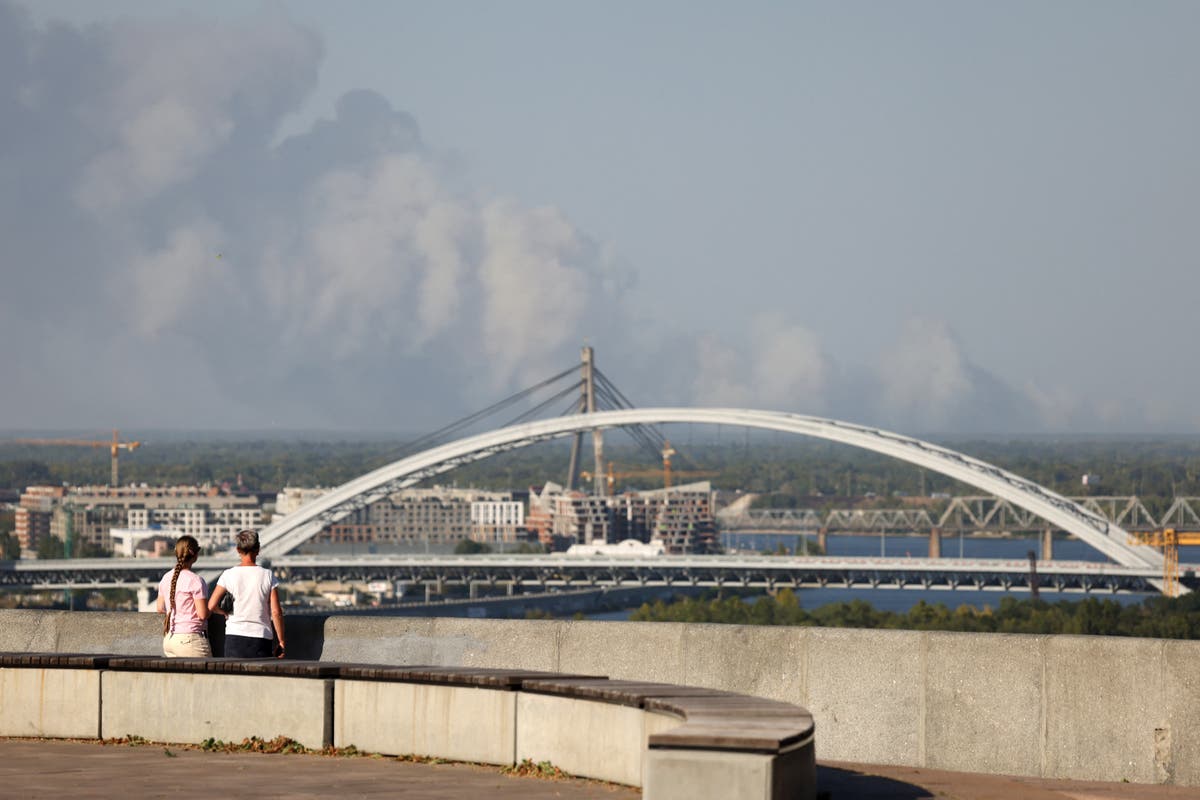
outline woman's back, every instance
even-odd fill
[[[168,633],[195,633],[207,630],[206,614],[202,618],[198,612],[198,606],[204,604],[208,594],[206,585],[203,579],[189,569],[181,569],[176,580],[174,570],[167,572],[159,583],[159,595],[167,599]],[[174,578],[174,603],[170,605],[171,585]]]
[[[227,618],[225,629],[227,634],[271,639],[273,635],[271,622],[270,591],[278,584],[271,571],[257,565],[240,565],[227,569],[217,581],[233,598],[233,611]]]

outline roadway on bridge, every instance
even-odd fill
[[[332,797],[369,800],[400,797],[409,800],[503,800],[510,798],[585,800],[633,800],[641,795],[636,789],[583,780],[548,780],[506,776],[494,767],[458,764],[419,764],[388,758],[214,753],[172,745],[127,746],[56,740],[0,739],[0,794],[7,797],[91,800],[137,797],[168,798],[172,800],[210,800],[215,797],[325,798]],[[937,797],[952,800],[1100,800],[1104,799],[1155,800],[1198,797],[1197,788],[997,776],[900,767],[823,763],[819,766],[818,789],[832,799],[911,800]]]

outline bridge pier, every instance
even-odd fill
[[[818,529],[818,546],[822,554],[828,554],[827,543],[828,527],[823,526]]]
[[[939,528],[935,526],[931,528],[929,539],[929,546],[928,557],[932,559],[935,558],[941,558],[941,533]]]
[[[156,598],[151,599],[151,587],[147,586],[141,586],[136,590],[137,604],[138,612],[157,612]]]
[[[1048,528],[1043,531],[1041,547],[1041,560],[1048,561],[1053,559],[1053,530]]]

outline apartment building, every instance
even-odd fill
[[[23,550],[35,550],[42,536],[52,536],[62,541],[85,542],[106,550],[113,550],[112,528],[146,530],[160,528],[194,536],[208,550],[230,547],[238,530],[262,526],[262,511],[255,496],[224,493],[217,487],[178,486],[156,487],[142,485],[118,487],[96,486],[70,487],[38,486],[27,488],[20,501],[27,514],[18,514],[18,532]]]
[[[523,540],[526,536],[524,503],[516,500],[477,500],[472,502],[470,507],[471,529],[470,539],[484,544],[511,543]]]
[[[15,527],[14,531],[23,552],[35,552],[40,542],[50,535],[51,517],[56,504],[66,494],[66,488],[61,486],[31,486],[21,493],[18,500],[18,506],[15,512]]]
[[[313,539],[316,544],[384,544],[402,549],[419,549],[447,550],[466,538],[484,541],[514,541],[520,537],[524,522],[523,505],[513,500],[511,493],[444,487],[404,489],[352,512],[340,520],[331,524]]]
[[[713,491],[707,481],[658,490],[626,492],[615,496],[588,495],[577,491],[566,492],[559,484],[547,483],[540,492],[531,494],[527,526],[550,549],[564,549],[571,544],[613,543],[630,539],[647,543],[660,542],[668,554],[696,554],[716,552],[718,542],[713,511]]]

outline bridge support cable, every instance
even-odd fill
[[[469,426],[503,410],[539,391],[571,375],[577,368],[572,367],[487,407],[406,444],[401,454],[405,455],[422,451],[462,431]],[[576,383],[563,393],[562,396],[578,388],[580,384]]]
[[[582,382],[576,382],[544,401],[524,412],[504,425],[506,427],[522,423],[536,417],[552,405],[579,390]],[[574,399],[566,410],[558,415],[563,416],[577,409],[578,401]]]
[[[651,455],[654,460],[659,460],[664,449],[668,447],[667,437],[656,427],[649,425],[635,425],[628,428],[626,432]],[[636,407],[604,373],[596,367],[595,372],[597,392],[607,403],[607,407],[612,410],[634,409]],[[686,457],[680,454],[683,465],[694,466]]]

